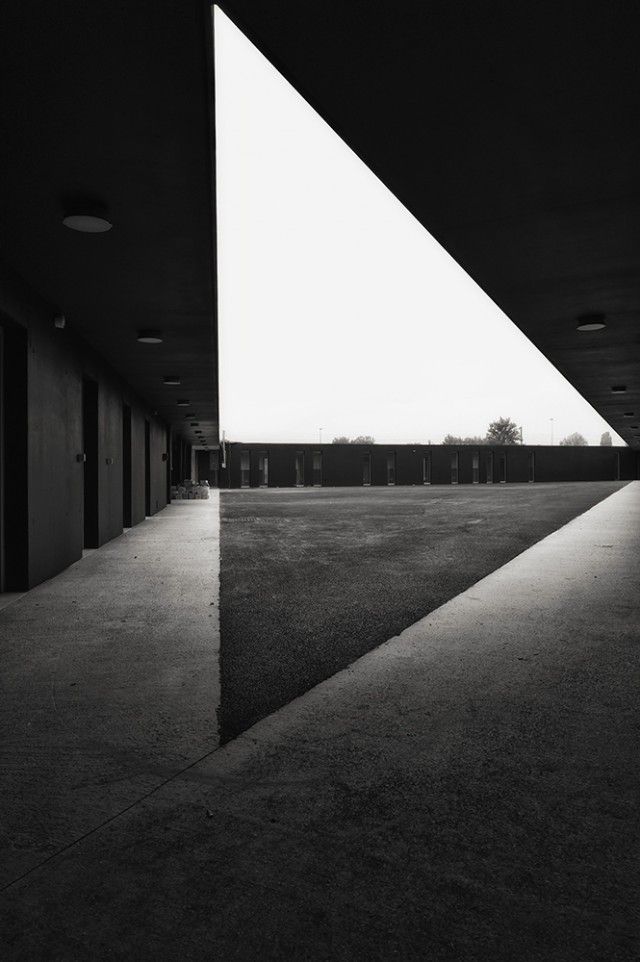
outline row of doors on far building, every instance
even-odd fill
[[[507,461],[505,453],[500,453],[495,459],[492,451],[486,454],[486,482],[491,483],[495,480],[500,483],[507,482]],[[322,461],[322,452],[314,452],[312,458],[310,483],[314,486],[321,486],[323,482]],[[251,487],[251,451],[241,451],[241,487]],[[258,458],[258,483],[262,488],[269,485],[269,472],[268,457],[267,453],[259,453]],[[305,452],[298,452],[295,457],[295,486],[305,486],[305,481]],[[365,454],[362,458],[362,485],[367,486],[372,484],[372,454]],[[386,456],[386,476],[388,485],[396,485],[396,455],[392,453]],[[459,483],[459,452],[453,452],[450,457],[451,484]],[[422,479],[424,484],[431,484],[431,455],[427,455],[422,458]],[[480,453],[475,453],[472,459],[472,483],[480,483]],[[535,481],[534,452],[529,452],[528,481]],[[497,477],[494,477],[496,461],[497,459]]]

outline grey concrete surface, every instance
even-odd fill
[[[640,669],[638,636],[640,484],[633,482],[357,662],[260,723],[4,893],[4,940],[10,959],[485,960],[505,962],[636,961],[640,942],[638,886],[638,688]]]
[[[88,553],[68,570],[20,597],[0,611],[2,666],[0,688],[2,779],[0,794],[0,884],[5,884],[116,814],[176,772],[217,745],[218,659],[219,508],[217,491],[210,501],[178,501],[99,549]]]
[[[25,592],[4,592],[0,594],[0,611],[7,607],[9,605],[14,603],[25,595]]]
[[[437,608],[627,483],[611,481],[537,484],[477,484],[353,488],[253,489],[221,492],[221,703],[219,715],[222,741],[229,740]]]

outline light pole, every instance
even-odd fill
[[[551,444],[553,447],[554,443],[554,418],[552,417],[548,420],[550,420],[551,426]]]
[[[319,430],[319,440],[320,446],[322,443],[322,427],[320,427]]]

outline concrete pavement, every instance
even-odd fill
[[[16,599],[0,612],[2,663],[0,689],[2,784],[0,791],[0,884],[6,884],[113,816],[218,743],[216,711],[219,698],[219,628],[218,621],[219,533],[218,491],[208,501],[178,501],[96,551],[92,551],[65,572]]]
[[[4,893],[5,944],[10,959],[91,959],[528,960],[637,960],[640,946],[638,827],[638,750],[640,483],[622,489],[402,633],[192,767]]]

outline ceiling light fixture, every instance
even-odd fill
[[[112,229],[112,223],[105,218],[84,212],[86,213],[67,214],[62,221],[63,225],[72,230],[85,233],[102,233],[107,232]]]
[[[177,406],[189,406],[190,402],[188,399],[178,399],[176,402]]]
[[[145,329],[138,331],[137,338],[138,342],[148,344],[156,344],[164,342],[162,332],[157,330]]]
[[[576,329],[580,332],[592,332],[602,330],[607,326],[604,321],[605,315],[601,313],[593,313],[582,315],[577,318],[578,324]]]
[[[625,385],[613,385],[611,388],[612,393],[625,393],[627,389]]]
[[[623,417],[627,418],[631,418],[634,417],[634,412],[632,411],[630,412],[625,412],[623,413]]]
[[[190,425],[190,426],[194,427],[198,427],[199,426],[199,422],[197,421],[192,421]]]
[[[170,386],[176,386],[180,385],[181,381],[180,377],[175,375],[168,376],[163,376],[163,384]]]

